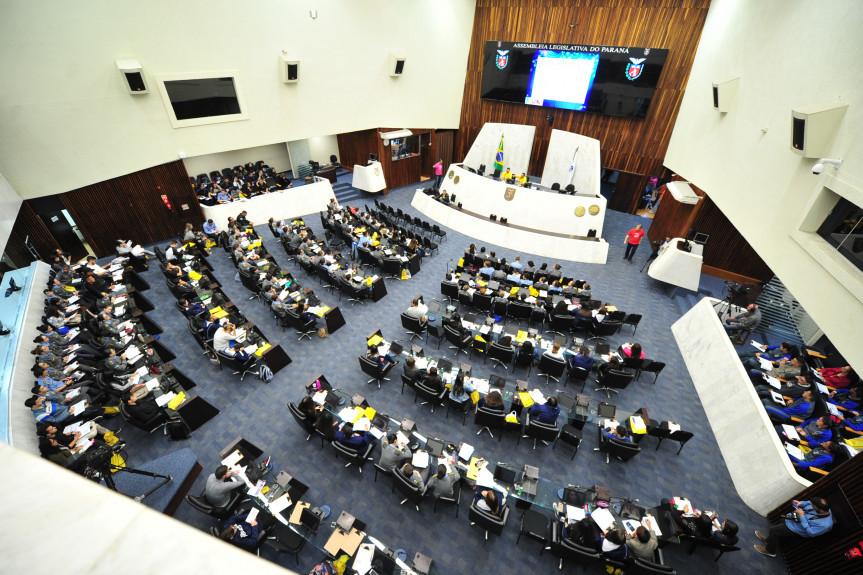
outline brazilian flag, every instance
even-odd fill
[[[503,162],[504,160],[504,138],[502,134],[498,149],[495,158],[494,169],[502,172],[504,168]]]

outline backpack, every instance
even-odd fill
[[[268,383],[273,380],[274,376],[273,372],[271,370],[265,363],[261,362],[258,366],[258,378],[266,383]]]
[[[309,573],[309,575],[337,575],[337,571],[331,561],[325,560],[324,562],[320,563],[313,568]]]

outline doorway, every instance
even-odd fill
[[[92,254],[86,243],[83,235],[71,215],[64,207],[60,198],[56,196],[43,197],[28,201],[51,235],[63,250],[70,253],[73,262]],[[47,254],[39,254],[43,257],[47,257]]]

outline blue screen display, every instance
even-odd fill
[[[532,61],[524,104],[582,111],[586,109],[600,60],[600,54],[577,52],[542,50],[536,50]]]

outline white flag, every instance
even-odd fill
[[[579,147],[576,147],[574,151],[572,160],[568,170],[566,181],[564,187],[572,183],[573,176],[574,176],[576,161],[577,152],[579,151]]]

